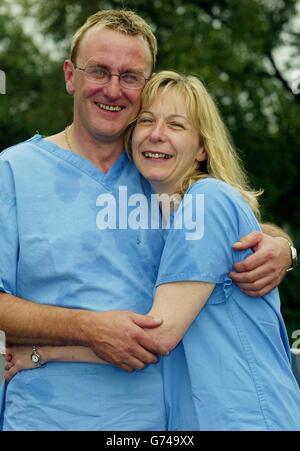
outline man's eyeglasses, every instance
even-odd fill
[[[74,64],[74,68],[83,71],[86,77],[91,81],[96,83],[100,85],[108,84],[112,76],[117,76],[122,87],[129,89],[138,89],[143,87],[148,79],[143,76],[142,74],[134,72],[124,72],[120,74],[115,74],[111,73],[108,69],[96,63],[88,63],[85,68],[80,68]]]

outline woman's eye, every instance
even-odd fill
[[[142,118],[138,118],[137,123],[148,124],[146,123],[151,123],[154,121],[150,118],[146,117],[140,117]]]
[[[184,129],[185,129],[184,125],[180,123],[176,122],[171,122],[170,125],[175,128]]]

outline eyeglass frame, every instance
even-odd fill
[[[98,65],[100,67],[104,70],[107,71],[108,79],[107,81],[103,82],[101,80],[91,77],[90,76],[86,71],[88,64],[83,68],[82,68],[78,66],[74,63],[72,62],[73,65],[75,70],[77,69],[83,71],[85,76],[91,80],[92,82],[97,83],[100,85],[104,85],[108,84],[113,76],[117,76],[119,80],[120,85],[124,88],[127,89],[134,89],[132,90],[140,89],[144,87],[146,83],[150,78],[146,78],[145,76],[140,73],[138,73],[127,71],[120,73],[122,74],[117,74],[113,73],[108,69],[104,66]],[[145,81],[143,85],[137,86],[129,86],[122,84],[122,78],[120,77],[125,74],[133,74],[143,78]],[[94,65],[97,67],[97,64]]]

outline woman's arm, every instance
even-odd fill
[[[153,329],[145,329],[145,331],[159,341],[161,345],[170,352],[179,342],[191,324],[203,307],[214,288],[214,284],[201,282],[183,282],[164,283],[157,288],[153,305],[148,315],[158,315],[163,321],[162,325]],[[61,362],[79,362],[103,364],[107,364],[107,362],[99,358],[90,348],[78,346],[38,346],[37,350],[41,357],[41,363],[44,364],[52,361]],[[27,346],[18,345],[7,347],[5,357],[6,362],[5,366],[4,379],[7,381],[11,380],[19,371],[23,370],[36,368],[36,365],[31,361],[32,346]]]
[[[78,346],[39,346],[37,350],[41,357],[41,363],[44,364],[53,361],[75,362],[79,362],[103,364],[108,364],[104,360],[100,359],[90,348]],[[6,348],[5,360],[6,360],[4,375],[4,379],[8,381],[17,374],[21,370],[36,368],[36,365],[31,361],[32,346],[11,346]]]
[[[155,329],[146,332],[153,335],[170,351],[174,349],[203,307],[208,299],[213,290],[215,285],[211,283],[187,281],[174,282],[163,284],[157,288],[153,305],[149,313],[151,315],[158,315],[163,320],[162,325]]]

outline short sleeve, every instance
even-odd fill
[[[238,241],[240,237],[254,230],[259,230],[259,226],[251,209],[237,190],[223,182],[213,179],[205,179],[194,184],[185,195],[177,211],[173,222],[168,233],[160,265],[156,286],[165,283],[179,281],[197,281],[221,284],[229,280],[228,275],[235,262],[243,259],[253,251],[235,252],[232,248],[233,243]]]
[[[17,222],[16,199],[13,176],[9,162],[0,158],[0,291],[9,293],[10,294],[16,294],[16,277],[19,248]]]

